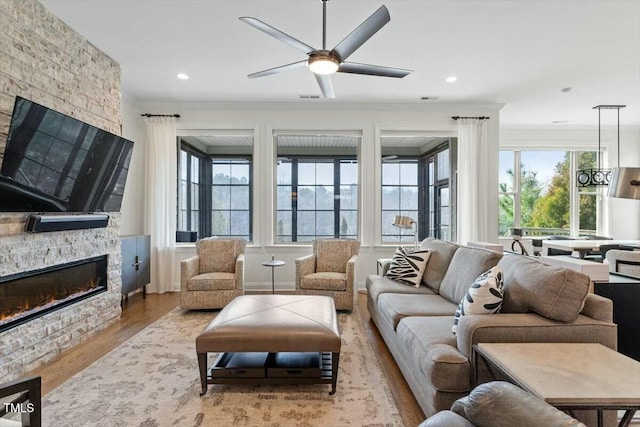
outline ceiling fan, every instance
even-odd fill
[[[323,38],[322,49],[316,49],[253,17],[239,17],[240,20],[269,35],[308,55],[308,59],[253,73],[248,75],[249,78],[255,78],[262,77],[307,66],[313,72],[325,98],[335,98],[333,87],[330,75],[336,72],[400,78],[405,76],[413,71],[408,70],[375,65],[347,62],[345,60],[379,30],[390,21],[390,16],[386,7],[382,6],[339,43],[331,50],[326,49],[326,0],[322,0],[323,6]]]

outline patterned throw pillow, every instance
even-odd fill
[[[493,314],[499,312],[502,304],[503,296],[503,275],[500,267],[496,266],[483,273],[476,279],[460,302],[456,311],[452,331],[455,336],[457,327],[460,317],[471,314]]]
[[[398,247],[393,257],[389,268],[385,276],[390,279],[402,282],[419,288],[431,251],[422,249],[415,250]]]

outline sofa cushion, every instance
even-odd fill
[[[430,250],[431,253],[421,282],[426,286],[432,289],[437,293],[451,261],[452,257],[459,247],[457,244],[433,238],[426,238],[422,243],[420,248]]]
[[[462,416],[454,412],[449,410],[440,411],[422,422],[418,427],[476,427],[472,423]]]
[[[429,250],[420,249],[416,250],[404,248],[400,246],[396,250],[391,262],[390,266],[385,275],[387,278],[401,282],[415,287],[419,287],[421,283],[423,274],[427,264],[430,254]]]
[[[574,270],[544,264],[532,258],[515,255],[507,255],[501,259],[498,265],[502,268],[504,277],[504,298],[501,311],[505,313],[523,313],[529,311],[533,311],[549,319],[565,322],[572,322],[576,319],[584,304],[589,290],[590,282],[589,276]]]
[[[503,298],[502,288],[503,284],[502,272],[499,266],[495,266],[483,273],[476,279],[460,302],[456,311],[452,331],[455,335],[459,319],[463,316],[473,314],[493,314],[499,312]]]
[[[403,346],[406,354],[411,354],[419,370],[436,390],[443,392],[456,392],[461,393],[468,392],[471,387],[471,369],[469,360],[456,349],[456,337],[451,334],[451,324],[453,320],[453,316],[443,316],[421,317],[405,317],[397,324],[397,334],[399,345]]]
[[[502,256],[499,252],[492,251],[476,248],[460,247],[455,253],[452,258],[447,271],[440,286],[439,293],[450,301],[458,304],[469,288],[479,275],[496,265]]]
[[[457,306],[437,295],[415,295],[386,293],[379,296],[378,301],[378,315],[395,328],[402,318],[410,316],[453,316]]]
[[[213,273],[205,273],[194,276],[187,281],[187,291],[204,291],[227,290],[234,290],[236,285],[235,273],[215,272]]]
[[[432,290],[424,286],[418,288],[410,287],[399,282],[377,275],[370,275],[366,278],[367,300],[377,305],[378,296],[384,293],[417,294],[435,294]]]
[[[327,272],[320,272],[318,273],[314,273],[303,276],[300,281],[300,288],[312,290],[327,290],[342,291],[346,290],[347,283],[346,275],[345,273]]]

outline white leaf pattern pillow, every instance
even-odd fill
[[[459,319],[463,316],[471,314],[493,314],[499,312],[503,299],[503,274],[500,267],[496,266],[483,273],[476,279],[460,302],[456,311],[452,331],[455,336]]]
[[[422,249],[415,250],[398,247],[393,257],[389,268],[385,276],[390,279],[398,281],[419,288],[431,251]]]

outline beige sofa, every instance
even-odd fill
[[[368,307],[372,319],[394,357],[408,384],[427,417],[450,407],[455,400],[467,395],[473,387],[474,369],[472,362],[472,346],[481,342],[596,342],[616,350],[617,330],[612,320],[612,303],[608,299],[588,293],[589,277],[573,270],[543,264],[532,258],[511,254],[503,256],[496,252],[462,246],[434,239],[426,239],[420,247],[431,250],[421,286],[416,288],[376,275],[370,275],[366,280]],[[497,264],[504,272],[504,300],[500,314],[463,316],[458,323],[456,336],[451,331],[457,305],[477,276]],[[491,376],[480,370],[480,383],[489,380]]]

